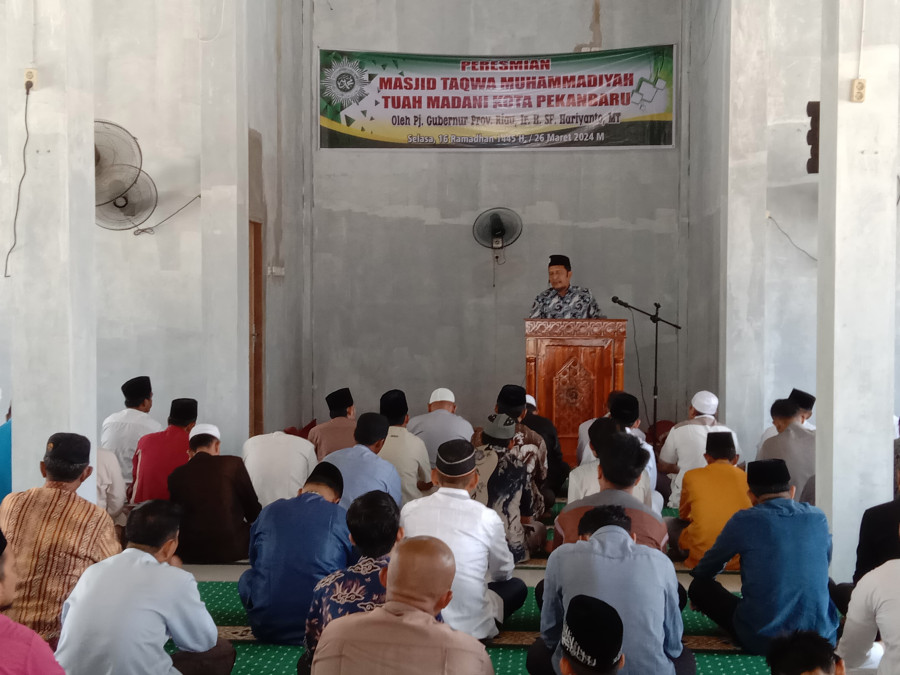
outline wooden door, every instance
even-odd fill
[[[265,315],[265,273],[262,223],[250,221],[249,253],[250,257],[249,265],[250,275],[249,285],[250,297],[250,332],[249,336],[250,372],[250,405],[249,416],[251,436],[263,433],[264,423],[264,357],[265,341],[264,337]]]

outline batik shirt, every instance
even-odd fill
[[[483,446],[476,449],[476,464],[479,468],[479,482],[475,497],[478,501],[482,495],[486,500],[486,505],[497,513],[503,523],[508,546],[516,564],[528,559],[525,531],[521,519],[521,515],[530,516],[532,511],[532,498],[527,470],[522,461],[505,449],[492,446]],[[495,464],[489,475],[481,475],[481,466],[490,466]]]
[[[514,438],[514,444],[509,453],[520,460],[524,465],[528,473],[530,494],[531,513],[522,513],[537,518],[541,517],[547,507],[540,489],[546,480],[548,473],[547,448],[543,439],[539,434],[523,424],[517,422]],[[483,428],[477,427],[472,439],[472,443],[476,448],[485,444],[481,440]]]
[[[379,579],[380,570],[388,565],[390,556],[386,555],[378,558],[363,557],[355,564],[346,569],[337,571],[321,579],[315,587],[306,624],[305,644],[310,651],[314,651],[324,629],[330,621],[340,617],[361,612],[367,612],[385,603],[385,589]]]
[[[574,285],[570,285],[565,295],[561,297],[558,292],[551,287],[537,295],[530,314],[530,318],[567,319],[580,319],[603,318],[603,314],[589,289]]]

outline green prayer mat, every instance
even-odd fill
[[[198,582],[200,595],[217,626],[248,626],[248,618],[239,596],[237,582]]]
[[[504,623],[503,630],[516,631],[540,631],[540,613],[538,609],[534,594],[534,588],[528,587],[528,595],[523,606],[508,618]]]
[[[675,508],[663,508],[662,513],[662,517],[672,517],[677,518],[679,515],[679,510]]]
[[[739,654],[712,654],[703,653],[695,655],[698,667],[697,671],[698,675],[770,675],[771,672],[767,665],[764,657]]]

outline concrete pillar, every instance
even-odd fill
[[[249,210],[246,48],[246,3],[242,0],[204,0],[201,15],[201,150],[202,324],[207,340],[203,368],[197,371],[205,374],[205,395],[199,402],[199,421],[217,424],[222,434],[223,452],[238,455],[249,430]]]
[[[763,262],[765,254],[765,209],[767,194],[767,70],[759,65],[767,62],[769,0],[732,0],[723,3],[720,20],[730,24],[730,47],[728,51],[728,86],[723,95],[728,108],[727,135],[727,176],[725,188],[725,220],[721,242],[720,319],[720,384],[718,393],[723,403],[719,418],[737,433],[743,459],[754,459],[761,414],[765,408],[763,379],[760,371],[765,358],[765,279]]]
[[[17,232],[18,244],[10,259],[10,278],[2,279],[4,296],[11,288],[12,321],[12,378],[15,400],[13,435],[13,490],[27,489],[42,483],[38,467],[49,434],[66,430],[88,436],[96,449],[96,320],[93,253],[94,216],[93,89],[92,4],[67,0],[7,0],[4,38],[8,71],[21,74],[26,66],[36,65],[40,75],[28,101],[29,143],[27,153],[28,171],[22,186]],[[14,196],[20,174],[25,97],[22,76],[8,78],[3,100],[8,112],[7,125],[9,160],[15,168],[8,173],[14,184],[5,186],[3,197]],[[83,496],[96,501],[93,478],[81,488]]]
[[[893,478],[892,445],[892,412],[894,397],[896,226],[896,177],[898,150],[898,82],[900,78],[900,0],[867,0],[865,15],[865,30],[860,75],[868,81],[865,103],[850,102],[851,80],[857,77],[864,3],[824,0],[823,7],[822,79],[820,149],[817,386],[817,505],[824,509],[832,526],[834,549],[832,576],[839,581],[849,581],[853,571],[860,518],[866,508],[891,499]]]

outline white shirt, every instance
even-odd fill
[[[670,474],[672,481],[672,491],[668,504],[670,508],[680,508],[680,498],[684,474],[691,469],[706,467],[707,463],[704,456],[707,436],[710,432],[731,432],[734,438],[736,452],[740,455],[740,449],[737,437],[731,429],[718,423],[713,415],[699,415],[694,418],[678,424],[672,428],[660,452],[660,459],[666,462],[678,464],[680,470],[678,474]]]
[[[742,463],[748,463],[756,460],[763,444],[770,438],[777,436],[778,432],[774,425],[770,425],[763,433],[756,447],[756,453],[751,457],[742,457],[738,460]],[[806,420],[800,425],[807,430],[815,431],[816,428],[814,424],[810,423],[809,420]]]
[[[836,650],[850,669],[864,664],[872,648],[876,633],[880,630],[885,652],[877,669],[878,675],[893,675],[900,672],[900,585],[896,582],[900,576],[900,560],[890,560],[862,577],[854,589],[851,598],[843,634]]]
[[[568,502],[572,503],[583,498],[600,492],[598,473],[599,462],[596,458],[593,462],[581,465],[572,470],[569,475]],[[651,486],[649,473],[645,468],[640,480],[632,493],[635,498],[639,500],[647,506],[656,510],[653,500],[653,490]]]
[[[403,504],[423,496],[417,485],[419,481],[430,483],[431,467],[425,443],[402,426],[391,426],[384,444],[379,453],[379,457],[393,464],[400,476],[402,497]]]
[[[431,412],[414,417],[409,422],[407,426],[409,432],[421,438],[426,447],[431,467],[434,469],[438,448],[441,444],[449,440],[460,439],[471,441],[474,434],[474,430],[471,424],[463,418],[444,409],[437,409]]]
[[[160,431],[164,428],[148,414],[133,408],[127,408],[107,417],[102,424],[100,446],[113,452],[118,460],[121,472],[126,485],[131,485],[133,478],[133,470],[132,461],[139,439],[145,435]]]
[[[311,442],[300,437],[278,431],[273,433],[254,436],[244,443],[242,453],[244,463],[260,503],[264,507],[279,499],[290,499],[296,496],[317,464],[315,448]]]
[[[62,631],[55,657],[68,675],[179,675],[163,647],[170,635],[180,650],[198,652],[211,650],[218,638],[217,629],[199,594],[196,581],[189,572],[157,561],[152,555],[137,549],[127,549],[121,553],[88,567],[61,608]]]
[[[97,505],[106,510],[115,523],[124,526],[126,520],[122,512],[126,499],[126,487],[117,458],[111,451],[101,447],[97,450],[96,471]]]
[[[443,619],[451,627],[480,639],[492,637],[499,633],[495,622],[503,619],[503,605],[499,596],[487,588],[488,581],[504,581],[511,577],[514,566],[514,560],[508,548],[503,524],[496,512],[471,498],[466,490],[441,487],[434,495],[412,501],[402,508],[401,523],[407,537],[426,535],[435,537],[445,542],[453,552],[456,564],[456,574],[452,585],[453,597],[450,603],[442,612]]]

